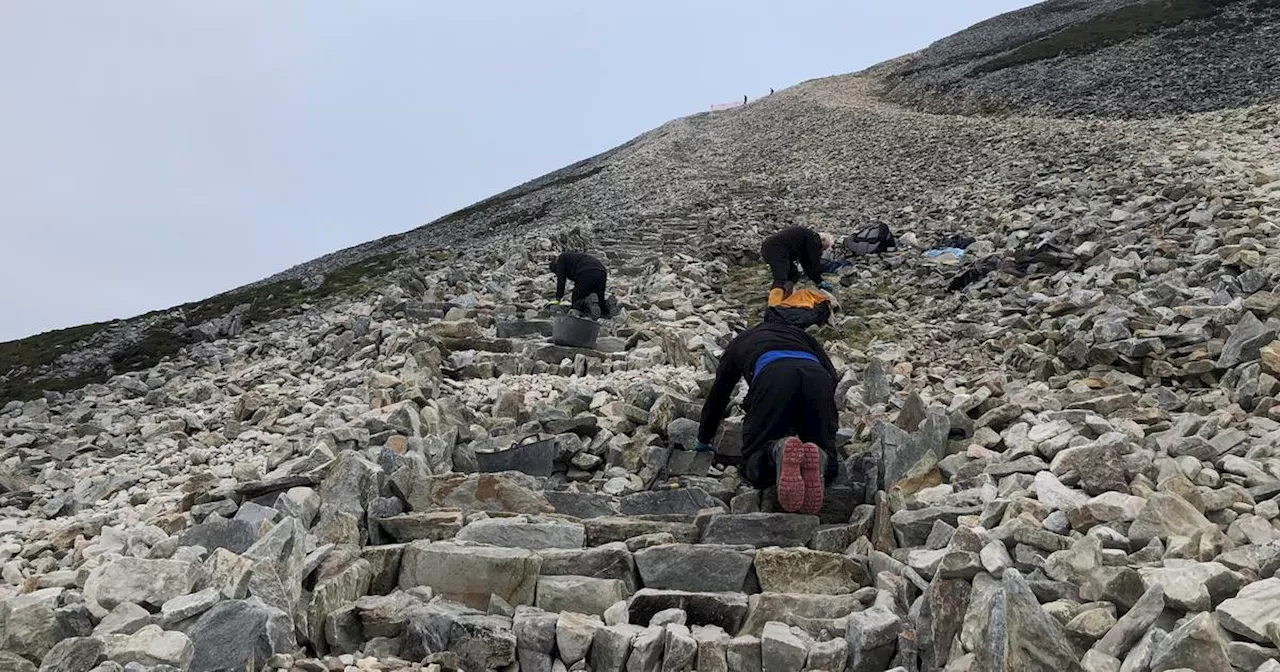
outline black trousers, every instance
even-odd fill
[[[838,457],[835,451],[835,437],[838,427],[838,413],[835,400],[836,382],[819,363],[801,359],[782,359],[767,365],[752,381],[744,404],[745,416],[743,427],[743,457],[740,469],[744,479],[757,488],[774,486],[776,467],[770,446],[779,439],[797,435],[802,441],[814,443],[828,455],[824,480],[828,485],[837,477],[839,469]]]
[[[574,280],[574,285],[571,296],[571,303],[574,308],[585,311],[587,307],[587,301],[592,294],[596,294],[602,314],[607,315],[606,295],[607,273],[601,270],[589,270],[580,272]]]
[[[772,287],[785,289],[789,293],[794,284],[802,278],[801,270],[792,258],[787,249],[780,245],[773,245],[767,242],[761,246],[761,256],[770,269],[773,280]]]

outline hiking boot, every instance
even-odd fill
[[[803,443],[796,437],[787,437],[781,441],[781,448],[774,451],[777,470],[776,483],[777,498],[780,506],[786,512],[793,513],[802,509],[806,503],[806,485],[802,475],[802,467],[805,461],[806,451]]]
[[[803,443],[803,459],[800,467],[801,475],[804,485],[804,500],[799,512],[815,516],[822,508],[824,501],[824,476],[822,467],[821,450],[814,443]]]
[[[602,314],[601,307],[601,299],[599,294],[593,293],[586,298],[587,307],[587,311],[591,318],[596,320],[600,319]]]

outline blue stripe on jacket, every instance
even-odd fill
[[[773,350],[763,354],[757,359],[753,373],[753,377],[758,375],[767,365],[775,361],[783,359],[799,359],[808,360],[817,363],[821,363],[817,356],[812,353],[803,351],[783,350]]]

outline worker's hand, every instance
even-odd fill
[[[695,442],[695,452],[709,452],[713,450],[711,444],[700,441]]]
[[[819,283],[819,288],[824,291],[828,291],[829,292],[834,290],[834,286],[830,283],[825,280]]]

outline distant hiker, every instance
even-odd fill
[[[773,95],[774,93],[774,89],[771,87],[769,90],[769,95]]]
[[[785,229],[765,239],[761,248],[761,255],[771,271],[773,280],[772,288],[781,288],[785,297],[793,291],[795,282],[801,278],[801,272],[823,290],[831,290],[831,285],[823,280],[823,253],[834,246],[834,237],[829,234],[817,232],[807,228],[798,226]]]
[[[743,105],[746,105],[748,101],[748,96],[746,95],[744,95],[743,100]]]
[[[573,280],[574,286],[570,303],[573,308],[597,318],[610,316],[606,295],[607,269],[597,258],[587,254],[572,252],[561,253],[551,264],[550,269],[557,277],[556,302],[561,301],[565,293],[567,280]]]
[[[825,487],[839,472],[834,440],[839,423],[834,391],[839,377],[821,345],[801,328],[779,322],[767,312],[763,323],[738,335],[730,342],[721,359],[712,388],[703,409],[696,447],[700,451],[709,451],[739,379],[746,378],[749,388],[743,405],[746,415],[742,428],[743,438],[741,473],[745,480],[761,490],[775,484],[778,502],[785,511],[815,514],[822,508]]]

